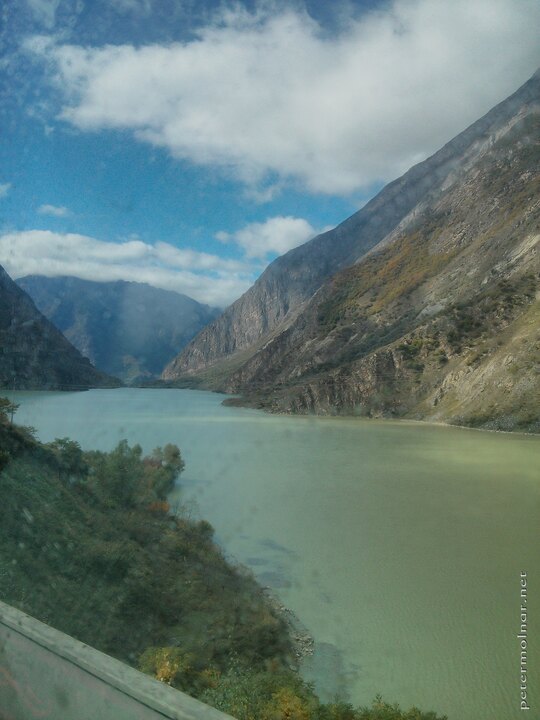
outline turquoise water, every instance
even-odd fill
[[[34,426],[43,441],[68,435],[86,448],[110,449],[124,436],[148,450],[171,441],[179,445],[187,462],[180,489],[171,499],[210,521],[228,555],[249,566],[263,584],[272,587],[314,636],[317,649],[303,669],[323,695],[344,694],[354,703],[368,703],[378,691],[388,700],[447,713],[450,720],[509,720],[519,716],[519,679],[520,571],[528,572],[529,698],[535,714],[540,707],[539,580],[540,440],[532,437],[479,432],[415,423],[273,416],[258,411],[221,406],[222,395],[197,391],[120,389],[73,393],[14,393],[21,406],[16,420]]]

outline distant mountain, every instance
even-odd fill
[[[128,382],[138,381],[159,376],[165,366],[205,325],[216,317],[219,312],[179,293],[158,289],[147,284],[120,281],[112,282],[96,282],[70,277],[27,276],[16,281],[31,296],[39,309],[66,337],[77,348],[99,368]]]
[[[10,389],[61,389],[70,390],[117,386],[119,382],[94,368],[87,358],[83,357],[53,325],[39,312],[30,298],[9,276],[0,266],[0,387]]]
[[[540,430],[538,383],[533,375],[538,366],[538,340],[540,313],[538,303],[540,198],[540,75],[539,71],[524,86],[432,156],[383,189],[370,203],[340,226],[276,260],[246,294],[200,334],[164,372],[164,378],[179,383],[193,383],[246,395],[252,403],[279,411],[407,416],[487,427]]]

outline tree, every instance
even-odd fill
[[[83,451],[78,443],[67,438],[56,438],[53,442],[48,444],[48,446],[57,458],[60,473],[69,476],[75,476],[80,477],[88,474],[88,467],[84,459]]]
[[[173,489],[176,479],[184,468],[184,462],[177,446],[170,444],[162,448],[156,448],[150,457],[142,457],[142,447],[137,444],[130,448],[126,440],[122,440],[112,452],[106,453],[95,451],[83,454],[89,465],[90,486],[95,488],[100,497],[107,502],[118,503],[126,507],[150,506],[157,508],[156,501],[165,501],[168,493]]]
[[[149,460],[148,467],[149,475],[154,469],[152,481],[152,487],[158,499],[163,500],[174,487],[176,480],[185,468],[185,464],[179,448],[173,444],[167,444],[164,448],[158,447],[153,450],[151,458]]]
[[[160,462],[162,466],[167,467],[174,471],[177,478],[186,467],[180,450],[175,444],[167,443],[164,448],[158,447],[153,450],[152,455],[152,459]]]
[[[19,406],[18,404],[14,403],[7,398],[3,397],[0,397],[0,422],[13,424],[13,417]]]

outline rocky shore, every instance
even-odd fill
[[[315,642],[307,629],[293,611],[285,606],[280,599],[268,585],[263,588],[263,593],[268,603],[272,608],[285,622],[289,630],[290,637],[293,643],[295,663],[297,666],[305,657],[313,655]]]

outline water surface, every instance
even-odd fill
[[[181,490],[171,497],[211,522],[228,555],[249,566],[262,583],[273,588],[313,634],[318,650],[303,669],[327,698],[337,691],[354,703],[368,703],[378,691],[388,700],[447,713],[450,720],[504,720],[522,717],[519,708],[519,656],[520,570],[528,571],[529,695],[535,715],[540,708],[539,581],[540,440],[532,437],[479,432],[414,423],[273,416],[258,411],[221,406],[222,395],[195,391],[118,389],[75,393],[16,393],[19,422],[35,426],[43,442],[68,435],[86,448],[111,449],[122,437],[141,444],[145,451],[172,441],[180,446],[186,461]]]

